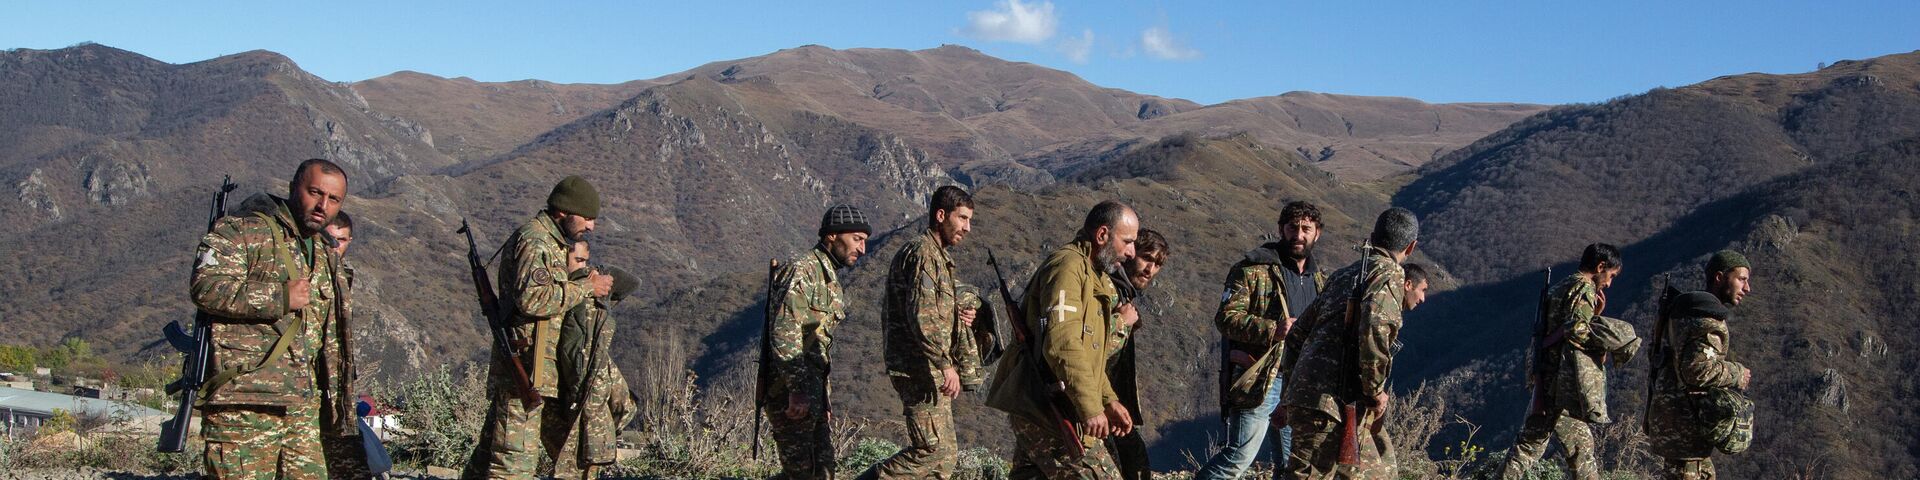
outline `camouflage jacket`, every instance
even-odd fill
[[[884,304],[885,358],[889,375],[924,379],[936,383],[941,370],[956,366],[961,352],[954,339],[957,322],[958,294],[954,263],[933,232],[929,229],[914,241],[901,248],[890,264]]]
[[[1250,401],[1256,405],[1265,397],[1266,389],[1278,375],[1279,368],[1261,368],[1249,382],[1237,382],[1247,368],[1232,363],[1227,351],[1238,350],[1260,359],[1265,355],[1282,355],[1272,347],[1284,345],[1277,337],[1290,308],[1281,269],[1288,268],[1274,243],[1252,249],[1230,269],[1214,321],[1223,338],[1224,348],[1221,360],[1221,401],[1223,406],[1243,406]],[[1325,276],[1310,257],[1304,272],[1315,280],[1315,293],[1324,288]],[[1232,386],[1238,383],[1252,386],[1250,391],[1236,391]],[[1255,366],[1273,365],[1279,357],[1265,362],[1256,362]]]
[[[1604,365],[1611,361],[1624,362],[1633,352],[1620,350],[1630,348],[1637,351],[1638,341],[1629,324],[1598,316],[1605,306],[1605,295],[1588,273],[1574,273],[1548,288],[1542,309],[1546,314],[1539,333],[1544,344],[1534,368],[1536,386],[1548,387],[1541,390],[1543,408],[1589,422],[1604,423],[1610,421],[1605,402],[1606,384]],[[1611,358],[1620,353],[1621,358]]]
[[[202,398],[203,405],[241,405],[296,406],[316,401],[316,377],[315,355],[322,342],[321,336],[335,310],[334,257],[313,238],[298,238],[298,229],[283,199],[273,198],[267,211],[223,217],[201,241],[191,281],[191,296],[196,307],[213,317],[212,379],[229,378],[209,385]],[[286,284],[292,278],[308,279],[310,302],[300,310],[290,309]],[[287,345],[281,355],[271,355],[285,330]]]
[[[1282,400],[1288,408],[1313,410],[1339,419],[1341,403],[1354,402],[1363,407],[1371,407],[1375,397],[1386,390],[1398,334],[1402,324],[1402,302],[1404,295],[1404,270],[1382,248],[1369,248],[1363,260],[1365,267],[1362,302],[1355,311],[1355,319],[1364,323],[1357,333],[1345,316],[1357,275],[1361,275],[1361,263],[1357,262],[1330,275],[1325,288],[1286,336],[1282,365],[1286,386]]]
[[[528,374],[537,392],[544,397],[557,397],[556,353],[559,327],[566,313],[589,298],[592,290],[586,279],[570,279],[566,257],[571,244],[548,214],[539,213],[510,236],[503,248],[503,259],[498,275],[500,301],[513,312],[513,321],[522,336],[531,340],[527,351],[518,352],[528,368]],[[496,359],[505,357],[496,352]]]
[[[560,380],[560,397],[574,416],[575,423],[568,433],[580,464],[606,464],[616,461],[616,442],[618,434],[633,418],[635,402],[624,377],[611,359],[611,345],[615,332],[615,323],[605,299],[596,297],[575,307],[567,314],[561,331]]]
[[[1106,405],[1117,399],[1106,372],[1115,329],[1119,326],[1117,312],[1119,296],[1109,277],[1092,263],[1090,242],[1076,241],[1056,250],[1035,273],[1023,294],[1021,320],[1029,331],[1045,333],[1041,352],[1033,352],[1032,339],[1027,339],[1012,347],[1000,362],[988,394],[988,406],[1043,424],[1054,422],[1045,405],[1036,403],[1030,389],[1044,388],[1034,377],[1028,362],[1041,361],[1065,384],[1065,396],[1074,411],[1060,412],[1077,422],[1103,412]]]
[[[1650,450],[1657,455],[1673,458],[1704,458],[1712,452],[1713,447],[1694,433],[1699,430],[1691,399],[1711,389],[1736,388],[1748,368],[1732,360],[1727,322],[1731,311],[1712,293],[1697,291],[1680,295],[1668,309],[1667,329],[1662,340],[1666,345],[1666,357],[1652,360],[1660,369],[1655,385],[1655,392],[1648,405],[1648,431]]]
[[[838,281],[833,261],[823,247],[817,247],[783,265],[774,273],[775,296],[770,301],[769,307],[773,313],[770,329],[773,357],[769,387],[761,401],[782,406],[789,392],[800,392],[814,408],[821,408],[829,391],[828,380],[833,329],[845,318],[846,307],[842,287]]]

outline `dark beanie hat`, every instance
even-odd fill
[[[562,180],[554,187],[547,200],[547,205],[555,210],[591,218],[598,218],[600,205],[598,193],[593,186],[584,179],[578,176],[568,176]]]
[[[1746,257],[1740,253],[1730,249],[1715,252],[1708,261],[1706,267],[1706,274],[1710,275],[1743,267],[1751,269],[1751,265]]]
[[[864,213],[857,208],[850,205],[842,204],[831,207],[823,217],[818,234],[823,237],[831,234],[851,232],[871,233],[871,228]]]

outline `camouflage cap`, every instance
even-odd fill
[[[1725,249],[1712,254],[1706,265],[1705,270],[1708,275],[1732,270],[1736,268],[1751,268],[1751,264],[1745,256],[1738,252],[1730,249]]]
[[[982,303],[979,293],[979,289],[971,285],[963,283],[958,283],[956,287],[957,307],[961,309],[979,309]]]

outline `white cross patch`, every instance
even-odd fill
[[[210,249],[202,251],[197,263],[201,266],[217,266],[219,264],[213,252]]]

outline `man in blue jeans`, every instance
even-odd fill
[[[1275,463],[1284,467],[1290,445],[1290,432],[1281,423],[1270,420],[1280,402],[1283,385],[1279,375],[1282,341],[1295,321],[1314,300],[1325,281],[1310,253],[1321,232],[1320,212],[1315,205],[1300,200],[1284,205],[1278,222],[1279,238],[1248,252],[1228,273],[1215,323],[1222,335],[1221,413],[1227,429],[1224,445],[1195,476],[1195,480],[1240,478],[1252,463],[1271,429],[1275,438]]]

